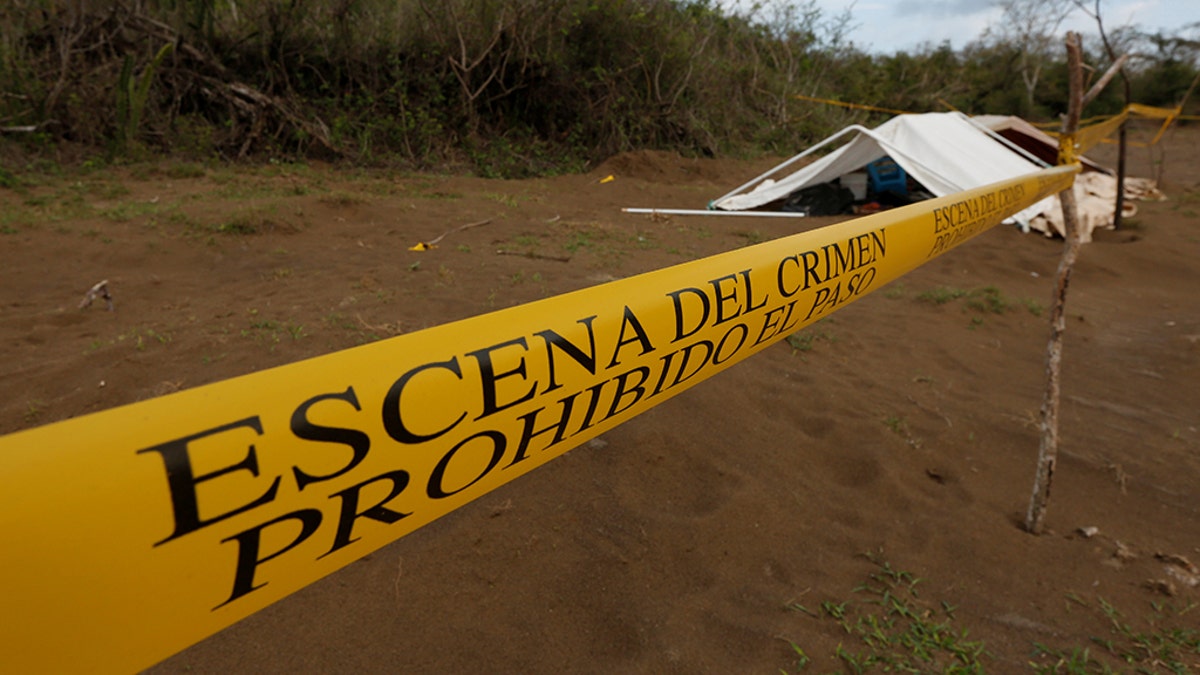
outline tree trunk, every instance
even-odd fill
[[[1033,534],[1041,534],[1044,527],[1045,510],[1049,499],[1057,459],[1058,441],[1058,417],[1061,382],[1061,362],[1063,334],[1065,330],[1065,299],[1071,273],[1080,245],[1074,189],[1073,185],[1059,193],[1064,219],[1065,240],[1063,254],[1057,270],[1054,301],[1051,311],[1051,336],[1048,344],[1046,361],[1047,383],[1042,406],[1040,423],[1041,439],[1033,488],[1025,523],[1026,530]],[[1077,162],[1074,135],[1077,130],[1082,108],[1083,90],[1082,62],[1079,34],[1069,31],[1066,38],[1070,90],[1068,112],[1063,121],[1059,159],[1060,164]]]

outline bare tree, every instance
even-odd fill
[[[437,2],[418,0],[418,6],[433,29],[431,33],[445,51],[448,64],[460,85],[463,107],[470,133],[478,132],[481,121],[480,108],[507,96],[526,84],[525,73],[534,63],[537,39],[561,7],[561,3],[533,2],[529,0],[507,0],[491,3],[468,0],[444,0]]]
[[[1119,131],[1119,142],[1117,176],[1117,185],[1113,225],[1114,229],[1120,229],[1124,206],[1124,186],[1126,174],[1127,138],[1127,122],[1122,122]],[[1101,0],[1094,0],[1093,6],[1089,9],[1086,0],[1074,0],[1076,7],[1090,16],[1096,22],[1102,44],[1110,61],[1115,62],[1117,58],[1117,48],[1105,29],[1101,9]],[[1123,67],[1120,71],[1123,85],[1124,104],[1127,108],[1132,101],[1131,82]]]
[[[1059,27],[1075,8],[1072,0],[997,0],[994,5],[1002,10],[1001,20],[987,29],[983,38],[998,45],[1007,45],[1016,49],[1018,54],[1017,66],[1025,88],[1027,113],[1033,110],[1035,92],[1045,65],[1050,61]]]
[[[1056,274],[1054,301],[1051,308],[1051,336],[1047,348],[1046,367],[1047,381],[1040,413],[1041,438],[1034,483],[1025,523],[1026,530],[1033,534],[1041,534],[1057,461],[1059,405],[1061,385],[1061,363],[1065,323],[1065,303],[1070,277],[1081,246],[1076,198],[1073,185],[1059,193],[1064,223],[1064,248]],[[1060,140],[1059,164],[1078,164],[1076,136],[1083,107],[1098,96],[1127,59],[1123,56],[1117,59],[1103,76],[1085,93],[1083,89],[1083,67],[1080,37],[1078,33],[1068,32],[1065,41],[1067,50],[1069,83],[1068,111],[1063,118]]]
[[[797,112],[793,95],[818,96],[829,90],[833,69],[826,67],[825,59],[836,61],[852,54],[855,49],[850,37],[857,25],[850,7],[830,16],[816,0],[781,0],[774,2],[753,2],[743,17],[765,29],[773,39],[762,42],[761,58],[782,77],[778,83],[763,84],[758,90],[773,101],[773,122],[782,126],[791,125]],[[837,116],[829,123],[836,128],[861,119],[862,115],[856,112],[823,110],[821,114]],[[728,11],[740,11],[734,2]]]

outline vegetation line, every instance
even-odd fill
[[[325,4],[288,0],[96,0],[13,0],[0,6],[0,166],[28,154],[118,160],[165,152],[195,160],[327,159],[369,165],[465,169],[486,176],[517,178],[583,169],[616,152],[642,148],[668,149],[692,156],[786,154],[851,123],[877,124],[887,113],[823,105],[803,98],[851,102],[871,109],[1016,114],[1037,120],[1051,119],[1065,108],[1066,64],[1050,35],[1067,0],[1001,0],[1006,12],[1031,12],[1031,22],[1003,21],[1005,29],[988,32],[958,51],[943,43],[892,54],[867,53],[853,43],[856,24],[850,11],[830,16],[813,0],[734,5],[708,0],[537,0],[355,0]],[[1175,106],[1196,76],[1200,42],[1187,37],[1196,27],[1183,26],[1170,35],[1123,28],[1104,36],[1114,52],[1134,55],[1123,70],[1136,102]],[[1096,69],[1110,65],[1105,44],[1084,44],[1084,60]],[[1091,107],[1098,115],[1121,110],[1124,98],[1108,91]]]

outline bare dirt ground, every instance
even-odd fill
[[[1044,537],[1020,529],[1034,473],[1052,281],[1062,243],[1001,225],[799,334],[559,459],[160,664],[156,672],[850,672],[850,660],[896,652],[928,672],[950,663],[945,653],[931,664],[888,628],[866,643],[872,616],[901,621],[900,605],[922,626],[941,625],[948,645],[969,651],[979,642],[985,671],[1008,674],[1088,655],[1118,668],[1161,668],[1169,660],[1137,645],[1198,627],[1200,545],[1200,129],[1181,129],[1165,141],[1165,202],[1144,203],[1131,226],[1085,246],[1071,282],[1065,347],[1061,455]],[[623,206],[698,208],[774,163],[687,159],[643,151],[618,157],[588,174],[526,181],[361,172],[294,163],[251,169],[169,163],[79,172],[0,192],[0,433],[12,432],[538,299],[832,222],[622,215]],[[117,311],[76,308],[85,290],[107,278]],[[492,222],[449,234],[432,252],[407,250],[455,227],[487,219]],[[1200,670],[1194,631],[1189,646],[1171,651],[1189,669]],[[1149,176],[1154,169],[1145,150],[1132,152],[1131,175]],[[886,599],[860,587],[893,583]]]

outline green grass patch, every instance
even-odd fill
[[[157,203],[141,201],[142,202],[122,202],[109,207],[97,210],[97,215],[114,222],[126,222],[138,217],[156,214],[163,210],[163,206]]]
[[[853,589],[850,598],[826,600],[811,608],[798,602],[788,603],[788,609],[807,615],[811,621],[835,623],[845,637],[831,654],[840,663],[839,673],[986,673],[990,658],[984,642],[970,639],[969,631],[959,623],[955,605],[946,600],[924,598],[918,590],[922,580],[912,573],[898,569],[876,554],[865,554],[874,567],[864,583]],[[1123,673],[1180,675],[1193,672],[1200,661],[1200,627],[1195,620],[1200,604],[1193,602],[1150,602],[1150,610],[1134,621],[1100,596],[1092,603],[1074,593],[1067,593],[1068,602],[1093,614],[1105,631],[1089,638],[1085,644],[1058,645],[1036,642],[1029,645],[1027,671],[1047,675],[1081,675]],[[813,653],[796,642],[789,640],[794,658],[793,671],[805,673],[815,666]]]
[[[16,175],[9,170],[2,166],[0,166],[0,188],[14,189],[20,185],[20,181]]]
[[[919,293],[916,297],[916,301],[937,305],[943,305],[962,299],[965,309],[984,315],[1007,313],[1019,305],[1024,307],[1035,316],[1041,316],[1045,308],[1039,303],[1030,299],[1015,300],[1008,297],[996,286],[989,285],[971,290],[951,287],[939,287]],[[978,326],[982,319],[973,321],[972,326]],[[901,289],[894,297],[898,297],[903,293]]]
[[[901,299],[907,295],[907,290],[904,284],[900,282],[888,285],[883,292],[884,297],[891,299]]]
[[[827,601],[821,603],[818,611],[796,603],[790,605],[791,609],[805,613],[815,620],[835,622],[847,637],[836,649],[834,655],[841,663],[843,673],[985,673],[986,650],[983,642],[970,640],[967,629],[955,626],[955,607],[946,601],[932,602],[921,597],[917,589],[922,580],[911,573],[900,570],[874,555],[867,555],[875,567],[865,583],[854,589],[852,598],[843,602]],[[812,661],[802,646],[792,642],[792,648],[798,658],[796,666],[798,672],[805,671]]]
[[[421,189],[414,193],[414,197],[423,199],[440,200],[456,200],[461,199],[465,196],[460,193],[437,190],[431,190]]]
[[[988,286],[971,291],[966,297],[966,306],[982,313],[1003,314],[1011,310],[1011,304],[995,286]]]
[[[619,258],[623,251],[615,249],[611,246],[612,235],[602,227],[591,223],[565,223],[567,235],[563,248],[570,253],[574,254],[585,250],[603,258]]]
[[[163,173],[169,178],[177,180],[203,178],[207,173],[204,167],[200,165],[192,163],[173,163],[164,168]]]
[[[287,321],[283,322],[271,319],[260,318],[257,310],[253,309],[248,312],[252,318],[247,329],[241,329],[241,336],[269,346],[272,350],[286,337],[293,341],[298,341],[309,336],[305,326],[293,321]]]
[[[807,352],[812,351],[817,335],[810,333],[804,333],[798,332],[790,335],[785,338],[788,345],[792,347],[793,351],[800,352]]]
[[[483,193],[483,197],[490,199],[510,208],[514,208],[520,205],[518,198],[512,195],[499,193],[485,192],[487,193]]]
[[[762,243],[769,240],[769,238],[761,232],[757,230],[752,230],[748,231],[741,231],[733,233],[736,236],[744,240],[743,246],[750,246]]]
[[[60,187],[51,191],[41,190],[34,192],[26,192],[23,187],[19,192],[24,198],[20,205],[12,204],[6,205],[2,216],[6,222],[14,220],[30,228],[47,223],[56,223],[68,220],[86,219],[95,215],[95,211],[87,202],[85,198],[86,188],[79,184],[78,186]]]
[[[946,287],[939,287],[923,292],[917,295],[918,301],[940,305],[948,303],[968,295],[968,290]]]
[[[96,181],[86,185],[86,188],[89,193],[104,200],[113,200],[125,197],[131,194],[131,190],[123,184],[104,181]]]
[[[785,338],[785,342],[792,348],[792,353],[813,351],[818,341],[824,341],[830,343],[836,342],[836,338],[829,331],[818,329],[819,325],[832,323],[832,319],[824,318],[816,323],[789,335]]]
[[[275,231],[295,231],[295,227],[278,216],[276,207],[255,207],[238,211],[209,228],[216,233],[230,235],[251,235]]]
[[[884,419],[884,424],[894,433],[901,435],[907,434],[907,426],[903,416],[891,415]]]
[[[322,196],[317,200],[322,203],[330,206],[343,207],[347,207],[365,203],[369,201],[368,197],[360,193],[341,191],[335,191]]]
[[[1200,631],[1197,627],[1196,615],[1199,605],[1192,603],[1181,607],[1172,603],[1151,602],[1153,614],[1136,627],[1108,601],[1099,597],[1095,607],[1073,594],[1068,594],[1069,599],[1103,617],[1109,629],[1106,636],[1092,636],[1090,646],[1055,647],[1035,642],[1029,667],[1038,674],[1145,673],[1191,673],[1193,667],[1200,665]]]

